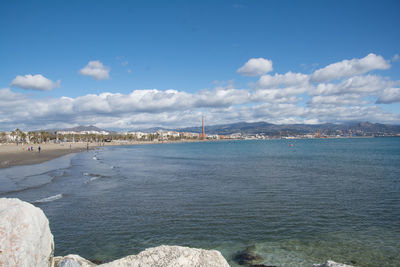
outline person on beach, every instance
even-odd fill
[[[40,145],[38,148],[38,152],[40,153],[41,149]]]

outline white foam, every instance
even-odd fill
[[[33,203],[42,203],[51,202],[59,199],[63,197],[63,194],[59,194],[45,198],[34,201]]]
[[[91,178],[83,183],[87,184],[88,184],[88,183],[96,180],[102,177],[99,175],[88,174],[87,176],[90,176]]]

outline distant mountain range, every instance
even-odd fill
[[[391,125],[366,122],[360,122],[344,124],[334,124],[330,123],[322,124],[287,124],[281,125],[264,122],[256,122],[252,123],[242,122],[237,123],[220,125],[206,126],[206,134],[231,134],[235,133],[250,134],[254,134],[277,135],[290,133],[291,134],[305,134],[318,132],[329,134],[333,134],[339,131],[344,132],[350,132],[354,133],[358,132],[362,132],[368,135],[377,134],[396,134],[400,133],[400,125]],[[186,128],[178,129],[178,131],[201,132],[201,127],[190,127]]]
[[[205,126],[206,134],[214,134],[225,135],[237,133],[250,135],[259,134],[269,135],[271,136],[293,134],[304,134],[320,132],[324,134],[351,133],[353,134],[358,133],[362,135],[391,135],[400,134],[400,125],[394,125],[365,122],[359,122],[339,124],[326,123],[324,124],[286,124],[282,125],[263,122],[256,122],[252,123],[242,122],[237,123]],[[164,130],[184,132],[190,132],[201,133],[202,129],[201,127],[193,127],[179,128],[175,129],[171,128],[153,127],[155,128],[144,129],[140,131],[147,132],[155,132],[159,130]],[[64,131],[74,131],[78,132],[83,131],[104,131],[112,133],[117,133],[114,131],[105,130],[92,125],[88,126],[79,126],[61,130]]]
[[[109,132],[111,131],[101,129],[95,126],[91,125],[89,126],[79,126],[65,129],[59,130],[62,131],[73,131],[77,132],[86,131],[97,131],[99,132],[104,131]]]

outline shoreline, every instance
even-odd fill
[[[0,144],[0,169],[16,166],[30,165],[39,164],[72,153],[79,153],[87,150],[87,142],[66,142],[64,143],[59,143],[29,144],[23,144],[17,145],[13,143]],[[89,150],[95,149],[108,146],[124,146],[154,144],[188,143],[203,142],[228,141],[249,140],[260,140],[258,139],[223,139],[219,140],[179,140],[175,141],[171,140],[165,141],[132,141],[110,142],[106,142],[101,144],[97,143],[89,143]],[[343,138],[310,138],[310,140],[317,139],[325,140],[336,139],[341,139]],[[303,138],[286,138],[284,139],[289,141],[293,140],[301,139]],[[28,148],[32,146],[34,151],[28,151]],[[350,137],[353,138],[373,138],[371,137]],[[41,148],[41,153],[38,152],[39,145]],[[268,140],[283,140],[281,139],[265,139]]]
[[[201,142],[197,140],[187,140],[183,141],[166,141],[162,142],[156,141],[142,141],[124,142],[96,143],[89,143],[89,148],[87,148],[87,143],[83,142],[69,143],[69,142],[58,144],[51,143],[30,145],[24,144],[17,145],[13,143],[7,144],[0,144],[0,169],[16,166],[31,165],[38,164],[55,159],[56,158],[73,153],[78,153],[103,147],[114,146],[134,145],[157,144],[177,143],[194,142]],[[38,146],[42,147],[40,153],[38,151]],[[29,147],[33,147],[33,151],[28,150]]]
[[[59,145],[61,144],[43,144],[27,145],[5,144],[0,145],[0,169],[15,166],[30,165],[42,163],[71,153],[78,153],[86,150],[86,143],[73,143],[70,148],[69,144]],[[38,151],[38,146],[42,147],[40,153]],[[32,145],[33,151],[28,150]],[[93,146],[89,146],[90,149],[93,149]]]

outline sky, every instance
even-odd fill
[[[342,123],[360,121],[394,124],[400,124],[400,1],[329,1],[259,1],[255,0],[215,1],[135,1],[69,0],[33,1],[3,0],[0,4],[0,130],[12,130],[16,128],[27,130],[65,128],[81,125],[93,125],[110,130],[134,130],[160,126],[171,128],[201,125],[201,117],[205,116],[206,125],[262,121],[279,124],[298,123]]]

